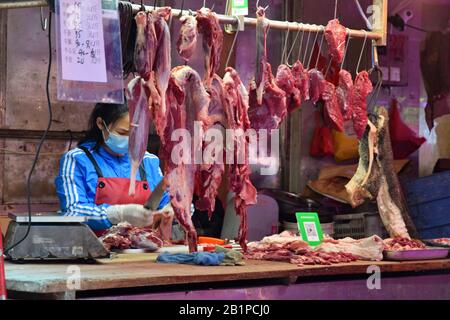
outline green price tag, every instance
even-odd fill
[[[248,15],[248,0],[233,0],[231,1],[232,11],[232,15],[235,16],[244,16]]]
[[[320,223],[318,215],[316,212],[297,212],[296,215],[297,222],[301,237],[304,241],[308,242],[309,245],[314,246],[318,245],[322,242],[323,238],[323,234]]]

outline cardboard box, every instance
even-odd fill
[[[0,216],[0,222],[2,234],[5,235],[9,224],[11,220],[11,219],[6,216]]]

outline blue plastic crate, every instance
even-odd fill
[[[405,193],[410,215],[422,239],[428,239],[444,237],[450,237],[450,171],[444,172],[421,178],[412,181],[405,184]]]

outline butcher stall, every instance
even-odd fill
[[[0,185],[0,299],[191,300],[297,300],[450,299],[450,67],[450,3],[445,0],[304,0],[214,1],[21,0],[0,2]],[[107,144],[112,135],[104,119],[94,118],[102,134],[91,152],[80,143],[93,130],[87,126],[98,105],[126,109],[126,128],[114,138],[127,140],[124,153]],[[84,153],[96,175],[94,200],[83,200],[79,190],[94,180],[74,157]],[[117,177],[104,177],[100,155],[118,158],[126,168],[126,178],[111,170]],[[109,179],[123,179],[109,191],[128,201],[109,203],[102,188],[109,188]],[[157,183],[152,187],[145,163],[156,160]],[[133,205],[135,212],[112,215],[108,207]],[[102,132],[105,125],[109,138]]]

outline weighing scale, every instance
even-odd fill
[[[109,252],[104,248],[101,242],[94,233],[84,222],[86,222],[86,217],[78,216],[63,216],[56,213],[33,213],[31,217],[31,227],[28,236],[19,244],[6,253],[6,257],[14,261],[39,260],[77,260],[81,259],[88,260],[109,256]],[[10,213],[8,218],[12,219],[8,227],[5,238],[5,248],[8,248],[22,239],[26,233],[28,226],[29,217],[27,213],[19,214],[14,214]]]

